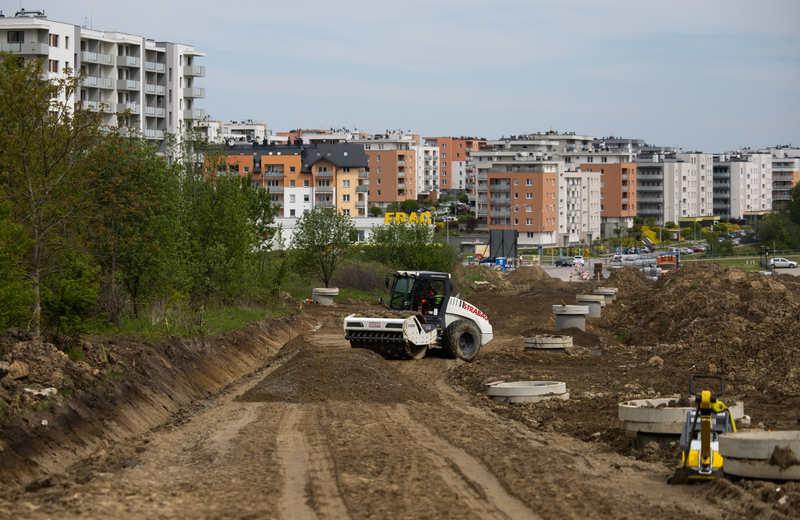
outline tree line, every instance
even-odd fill
[[[79,334],[93,321],[117,325],[124,316],[139,317],[149,306],[165,301],[200,310],[207,305],[270,305],[289,271],[301,273],[327,287],[343,259],[379,260],[394,269],[450,269],[457,256],[452,247],[442,245],[428,226],[389,225],[376,229],[366,244],[358,245],[358,234],[352,220],[326,207],[303,213],[289,244],[284,244],[275,218],[279,210],[266,188],[254,186],[251,179],[228,171],[226,154],[193,131],[167,137],[161,147],[125,125],[131,114],[118,114],[116,127],[103,124],[104,113],[66,102],[80,92],[82,77],[65,70],[62,78],[45,79],[41,62],[24,62],[10,54],[0,52],[0,330],[17,326],[40,335]]]

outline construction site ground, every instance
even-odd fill
[[[121,338],[89,338],[81,344],[86,359],[76,364],[54,348],[17,329],[0,334],[0,357],[11,369],[0,380],[0,397],[6,404],[0,433],[0,518],[337,518],[752,519],[800,518],[800,483],[717,478],[713,483],[671,487],[666,483],[681,459],[677,443],[660,446],[627,433],[618,419],[618,403],[632,399],[686,396],[691,374],[715,374],[725,377],[724,402],[742,401],[752,430],[800,430],[800,280],[791,275],[767,276],[697,262],[653,283],[632,267],[612,271],[603,281],[565,281],[538,267],[525,267],[506,275],[491,271],[488,284],[467,284],[475,292],[463,298],[487,313],[496,335],[472,364],[431,355],[419,361],[387,361],[371,352],[352,348],[343,340],[342,317],[366,309],[359,302],[337,301],[332,307],[298,304],[294,316],[260,323],[224,336],[150,343]],[[577,294],[588,294],[599,285],[619,288],[617,301],[603,308],[601,317],[587,320],[586,330],[566,329],[576,348],[564,355],[524,349],[523,337],[556,333],[552,305],[573,304]],[[497,381],[565,381],[570,399],[504,405],[488,398],[486,383]],[[51,387],[63,389],[57,396],[35,395]]]

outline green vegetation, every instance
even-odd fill
[[[47,397],[47,399],[33,403],[30,407],[31,410],[36,411],[46,411],[52,409],[56,405],[56,401],[55,397],[51,395]]]
[[[104,371],[104,376],[107,381],[121,381],[125,375],[123,369],[113,369]]]
[[[82,350],[72,347],[74,348],[70,348],[67,354],[69,359],[74,362],[79,362],[84,361],[84,353]]]

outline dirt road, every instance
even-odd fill
[[[0,502],[0,510],[6,518],[257,518],[510,518],[723,518],[722,514],[690,487],[667,487],[664,466],[635,461],[604,448],[555,434],[537,433],[471,404],[468,395],[446,383],[446,377],[460,362],[429,357],[419,362],[386,362],[370,352],[350,349],[334,319],[319,330],[290,342],[274,363],[229,387],[225,392],[182,411],[171,422],[138,437],[102,450],[66,471]],[[352,369],[376,373],[375,379],[339,380],[318,376]],[[282,387],[280,373],[289,371],[307,378],[295,388]],[[378,399],[369,396],[370,388],[381,388]],[[388,378],[404,383],[392,386]]]

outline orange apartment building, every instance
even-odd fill
[[[636,215],[636,163],[583,163],[579,165],[581,171],[590,172],[601,172],[601,223],[609,223],[624,222],[632,224],[632,220]]]
[[[464,190],[474,198],[476,185],[476,173],[474,161],[471,156],[471,152],[478,151],[487,144],[485,139],[466,137],[425,137],[425,145],[439,146],[439,163],[440,187],[441,191]]]
[[[384,209],[391,203],[401,203],[408,199],[417,200],[417,175],[421,173],[416,170],[419,142],[419,135],[393,132],[385,134],[376,134],[367,138],[360,138],[353,140],[351,144],[363,147],[363,151],[368,158],[368,188],[369,206],[375,205]]]
[[[345,215],[354,217],[367,216],[368,196],[367,157],[360,145],[342,144],[309,146],[291,145],[276,145],[256,146],[249,144],[243,144],[227,149],[227,162],[229,171],[235,172],[242,176],[250,175],[254,184],[268,188],[273,201],[281,206],[280,217],[298,217],[305,211],[317,207],[335,207]]]
[[[557,226],[557,171],[543,164],[523,165],[499,164],[487,172],[487,196],[488,206],[487,229],[515,229],[519,232],[518,240],[520,245],[548,245],[554,243]]]

